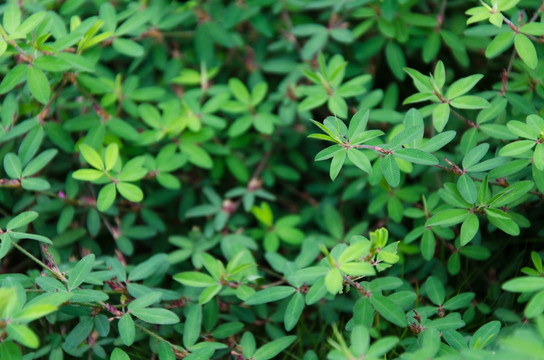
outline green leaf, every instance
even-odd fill
[[[475,74],[470,76],[460,79],[451,84],[446,93],[445,97],[450,100],[458,97],[465,94],[471,90],[484,76],[480,74]]]
[[[3,26],[7,32],[7,33],[11,34],[15,32],[17,28],[21,23],[21,12],[19,7],[16,2],[9,2],[5,7],[4,11],[3,20]]]
[[[535,166],[538,170],[544,171],[544,144],[540,143],[536,145],[535,150],[533,156],[533,162]]]
[[[499,152],[499,156],[512,157],[516,157],[523,154],[528,151],[532,149],[535,145],[535,141],[531,140],[520,140],[508,144],[502,148]]]
[[[152,256],[146,260],[140,263],[132,269],[129,273],[128,279],[131,281],[136,281],[146,279],[152,276],[156,271],[167,259],[165,254],[160,253]]]
[[[450,101],[450,106],[460,109],[480,109],[485,108],[489,106],[489,102],[481,97],[468,95],[464,95],[456,98]]]
[[[197,272],[182,272],[184,273],[179,273],[173,276],[174,280],[175,280],[187,286],[196,287],[205,287],[212,286],[218,283],[210,276],[206,274]]]
[[[544,289],[544,277],[532,277],[526,276],[528,277],[521,277],[509,280],[502,284],[502,289],[506,291],[513,292],[532,292],[539,291]]]
[[[45,11],[41,11],[31,15],[21,24],[16,28],[15,33],[22,34],[26,35],[27,34],[40,24],[44,17],[45,17],[46,13]]]
[[[425,226],[443,226],[445,227],[454,225],[463,222],[469,215],[469,211],[465,209],[451,209],[449,210],[445,210],[438,213],[432,216],[425,224]]]
[[[90,273],[94,265],[95,259],[95,254],[89,254],[80,260],[70,271],[68,279],[68,288],[70,291],[75,289],[85,281]]]
[[[476,294],[469,292],[465,293],[462,293],[455,296],[450,299],[444,303],[443,307],[447,310],[451,311],[460,309],[465,308],[470,306]]]
[[[177,315],[173,312],[169,310],[161,308],[136,308],[131,310],[131,314],[135,316],[141,320],[148,323],[155,324],[161,324],[165,325],[170,324],[175,324],[180,321]]]
[[[57,306],[49,304],[31,304],[26,306],[22,309],[13,315],[13,319],[18,322],[30,322],[34,320],[45,316],[57,310]]]
[[[115,200],[116,196],[116,190],[115,185],[114,183],[110,183],[102,188],[99,193],[98,195],[97,202],[97,207],[99,211],[103,212],[109,209],[113,204]]]
[[[140,57],[144,55],[145,51],[141,45],[134,41],[117,37],[113,40],[112,47],[118,52],[124,55],[135,57]]]
[[[403,69],[406,67],[406,59],[404,53],[401,48],[397,43],[393,41],[389,41],[386,46],[385,50],[386,60],[391,70],[397,79],[404,80],[406,74]]]
[[[300,292],[296,292],[291,298],[288,304],[284,314],[284,324],[286,331],[291,331],[296,325],[304,308],[305,303],[304,300],[304,296]]]
[[[376,271],[372,265],[366,262],[351,262],[345,263],[340,265],[339,269],[348,275],[353,276],[370,276],[375,275]],[[382,253],[386,253],[385,251]]]
[[[112,352],[111,355],[110,360],[130,360],[130,358],[126,352],[119,348],[115,348]]]
[[[397,326],[402,327],[407,327],[407,321],[406,316],[404,312],[401,307],[388,298],[378,294],[373,294],[370,298],[370,300],[375,309],[387,320]]]
[[[461,246],[468,244],[474,237],[477,233],[479,229],[479,220],[476,214],[470,214],[464,221],[461,227],[460,236],[460,242]]]
[[[55,157],[58,152],[58,149],[49,149],[44,151],[37,156],[28,163],[25,167],[22,173],[23,177],[31,176],[35,174],[41,170]]]
[[[27,211],[18,215],[9,221],[6,226],[6,229],[11,231],[12,230],[20,228],[30,223],[35,220],[38,216],[39,215],[37,212],[33,211]]]
[[[347,151],[343,150],[335,154],[331,162],[330,169],[330,176],[333,181],[335,180],[335,179],[338,175],[344,163],[346,156]]]
[[[475,332],[471,338],[470,342],[469,347],[473,349],[483,349],[487,345],[491,344],[492,340],[498,335],[501,328],[501,324],[500,321],[492,321],[482,326]]]
[[[395,187],[399,185],[400,181],[400,170],[398,165],[394,157],[390,155],[388,155],[381,159],[381,167],[382,173],[387,182],[390,186]]]
[[[445,289],[443,284],[438,278],[434,276],[430,276],[427,280],[424,285],[427,296],[435,305],[439,306],[443,304],[445,299]]]
[[[130,314],[125,314],[119,319],[118,325],[120,336],[122,341],[126,346],[130,346],[133,344],[135,337],[135,327],[134,322]]]
[[[544,291],[542,290],[541,290],[534,296],[532,298],[528,303],[524,311],[525,316],[530,319],[538,316],[544,313]]]
[[[19,64],[21,65],[17,65],[7,72],[7,73],[3,78],[0,84],[0,94],[6,93],[10,91],[21,82],[27,73],[28,69],[28,65]]]
[[[366,128],[368,122],[370,110],[361,110],[354,114],[351,119],[349,124],[348,131],[348,138],[351,139],[356,135],[362,133]]]
[[[266,344],[261,347],[253,354],[252,359],[255,360],[267,360],[272,359],[282,352],[294,342],[298,338],[295,336],[285,336],[272,341]]]
[[[104,164],[99,154],[93,148],[86,144],[80,144],[79,147],[80,152],[83,157],[90,165],[96,169],[100,170],[104,170],[105,168]]]
[[[24,325],[12,322],[7,324],[6,328],[7,334],[10,338],[18,342],[24,346],[34,349],[38,348],[39,344],[39,338],[30,328]]]
[[[11,341],[8,340],[4,340],[0,345],[0,358],[6,360],[21,360],[23,359],[22,354],[20,349],[16,344]]]
[[[258,305],[276,301],[283,299],[287,297],[295,292],[295,288],[288,286],[275,286],[261,290],[257,292],[252,295],[245,301],[246,305]]]
[[[4,158],[3,163],[5,172],[9,177],[13,179],[17,179],[21,178],[22,174],[22,165],[20,160],[18,156],[13,153],[9,153],[4,156]]]
[[[193,346],[197,341],[200,335],[202,319],[202,307],[197,304],[190,304],[188,310],[186,314],[186,318],[184,326],[183,337],[183,346],[188,347]]]
[[[340,264],[342,264],[356,260],[360,259],[362,257],[366,256],[370,250],[371,244],[368,240],[364,240],[351,245],[343,251],[338,260]]]
[[[477,191],[476,186],[474,182],[471,177],[467,174],[463,174],[458,178],[457,185],[459,192],[468,203],[472,204],[476,202],[477,198]]]
[[[343,278],[341,273],[339,269],[335,268],[330,271],[327,274],[324,279],[326,288],[330,294],[336,294],[342,291],[343,287]]]
[[[462,164],[463,168],[466,169],[471,167],[479,162],[485,155],[488,152],[489,148],[489,144],[485,143],[483,143],[468,151],[468,152],[463,159]]]
[[[494,225],[509,235],[516,236],[520,234],[520,229],[518,225],[511,219],[509,215],[501,210],[489,208],[486,208],[485,210],[488,220]]]
[[[383,357],[383,355],[390,351],[394,346],[398,344],[399,340],[396,336],[386,336],[380,338],[371,345],[368,351],[365,355],[365,357],[372,358],[378,358]]]
[[[119,148],[117,144],[118,143],[112,143],[106,148],[105,155],[105,170],[108,171],[112,169],[115,165],[118,159],[119,155]]]
[[[117,185],[117,189],[122,196],[126,199],[133,202],[140,202],[142,201],[144,196],[142,191],[140,187],[131,183],[125,182],[118,182]]]
[[[40,103],[45,104],[49,101],[50,95],[50,86],[47,78],[45,74],[39,69],[35,67],[28,67],[27,77],[28,85],[31,93]]]
[[[228,83],[229,88],[233,96],[239,101],[245,104],[250,104],[251,102],[251,97],[249,92],[247,88],[244,84],[243,82],[236,78],[231,78]]]
[[[408,148],[403,148],[394,152],[394,156],[412,163],[424,165],[434,165],[438,164],[438,160],[435,156],[431,154],[418,149]]]
[[[72,329],[66,338],[63,347],[65,351],[71,351],[75,349],[88,338],[92,331],[94,326],[93,318],[89,317],[80,317],[78,322],[76,326]]]
[[[90,182],[97,180],[103,176],[104,174],[103,172],[98,170],[92,169],[80,169],[71,174],[74,179],[75,179],[83,181],[92,181]]]
[[[514,38],[514,45],[517,52],[520,57],[527,66],[532,69],[536,69],[538,62],[538,58],[535,46],[529,38],[525,35],[521,33],[517,33]]]
[[[443,103],[438,105],[434,108],[432,115],[433,125],[435,129],[439,132],[442,132],[446,125],[449,119],[450,113],[450,105],[447,103]]]
[[[25,190],[36,191],[42,191],[47,190],[51,187],[50,186],[49,182],[43,179],[39,178],[23,178],[21,181],[21,185]]]
[[[350,161],[356,166],[362,170],[369,174],[372,172],[372,167],[370,162],[364,153],[355,149],[351,148],[347,150],[347,154]]]

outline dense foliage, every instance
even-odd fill
[[[541,258],[544,238],[544,83],[544,2],[529,0],[454,1],[438,0],[241,0],[233,1],[99,0],[8,0],[0,6],[0,121],[0,261],[0,359],[8,359],[248,359],[544,359],[544,272]]]

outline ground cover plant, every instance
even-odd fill
[[[0,359],[8,359],[290,359],[544,359],[544,271],[542,261],[544,234],[544,83],[544,2],[528,0],[456,1],[432,0],[273,0],[201,1],[9,0],[0,5],[0,155]]]

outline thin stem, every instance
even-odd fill
[[[29,252],[21,246],[12,240],[10,239],[13,246],[16,248],[30,259],[48,271],[55,277],[66,283],[67,281],[66,277],[60,273],[58,273],[53,270],[44,263]]]

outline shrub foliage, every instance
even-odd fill
[[[0,105],[0,215],[0,359],[78,358],[101,359],[335,359],[544,359],[544,272],[542,262],[544,179],[544,60],[544,2],[529,0],[454,1],[436,0],[278,0],[205,1],[9,0],[0,6]]]

